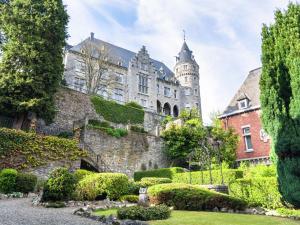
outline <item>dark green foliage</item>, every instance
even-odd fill
[[[36,176],[32,174],[28,174],[18,173],[17,177],[16,178],[16,192],[20,192],[25,193],[34,192],[37,182],[37,176]]]
[[[278,157],[278,169],[279,189],[284,199],[295,206],[300,207],[300,177],[299,173],[300,163],[300,77],[300,38],[300,8],[299,4],[290,3],[286,11],[277,10],[275,13],[275,23],[268,26],[264,25],[262,31],[262,73],[260,83],[261,96],[260,97],[262,112],[262,120],[264,128],[272,138],[272,149],[274,149]]]
[[[138,171],[134,173],[134,179],[135,181],[139,181],[144,177],[157,177],[168,178],[172,180],[175,174],[184,171],[183,168],[177,167],[173,167],[171,168],[165,168],[152,170],[144,171]]]
[[[52,172],[44,187],[44,190],[42,198],[43,201],[55,201],[70,200],[73,193],[75,189],[76,183],[76,179],[73,174],[72,174],[65,168],[58,168]]]
[[[224,208],[236,210],[244,209],[247,205],[246,202],[238,198],[227,195],[214,192],[208,190],[194,185],[183,184],[175,183],[170,184],[163,184],[152,186],[148,189],[148,193],[150,197],[150,202],[154,204],[165,204],[173,207],[178,210],[211,210],[215,208]]]
[[[115,173],[95,173],[90,175],[85,176],[77,185],[76,190],[76,198],[80,200],[94,200],[99,197],[108,197],[111,199],[115,200],[119,199],[122,195],[128,194],[128,187],[129,183],[128,178],[125,174]]]
[[[29,112],[35,112],[38,116],[43,118],[48,121],[53,119],[55,112],[53,96],[62,79],[62,75],[64,71],[63,58],[63,49],[67,35],[67,31],[68,16],[64,6],[62,0],[13,0],[8,4],[0,4],[0,28],[5,38],[5,40],[1,47],[2,53],[2,57],[0,63],[0,112],[21,118]]]
[[[191,184],[210,184],[210,178],[209,171],[204,171],[202,172],[198,171],[196,172],[189,172],[179,173],[175,174],[172,181],[175,183],[184,183],[189,184],[190,182],[190,175],[191,177]],[[243,171],[238,169],[224,169],[223,172],[224,183],[227,184],[236,180],[236,179],[243,178]],[[221,184],[222,182],[221,173],[220,175],[220,170],[212,170],[212,178],[213,184]]]
[[[138,133],[147,133],[144,129],[143,127],[136,126],[132,126],[131,125],[130,130]]]
[[[131,102],[126,103],[125,106],[126,106],[139,109],[142,110],[143,110],[143,106],[140,105],[136,102],[131,101]]]
[[[122,201],[126,201],[132,203],[137,203],[139,200],[139,196],[137,195],[124,195],[120,197],[121,202]]]
[[[12,169],[4,169],[0,171],[0,193],[5,193],[5,194],[14,192],[16,188],[16,181],[18,174],[18,173],[16,170]]]
[[[89,124],[88,124],[87,128],[98,129],[103,131],[109,135],[118,138],[120,138],[128,135],[128,131],[126,129],[120,128],[115,128],[112,126],[110,126],[109,122],[105,121],[91,120],[89,120]]]
[[[138,195],[139,193],[139,189],[140,191],[141,186],[140,182],[133,182],[135,181],[130,180],[128,184],[128,187],[127,194],[134,195]]]
[[[72,140],[63,138],[59,138],[54,136],[45,136],[39,135],[35,133],[28,133],[23,131],[3,128],[0,128],[0,168],[15,168],[20,169],[28,167],[34,167],[46,164],[49,161],[62,160],[60,159],[76,160],[82,157],[86,156],[86,152],[80,149],[76,140]]]
[[[62,138],[70,139],[74,137],[74,133],[69,131],[70,132],[66,131],[63,131],[65,132],[60,132],[57,136],[57,137]]]
[[[172,183],[172,180],[168,178],[164,178],[152,177],[146,177],[142,178],[140,182],[139,182],[142,188],[143,187],[148,187],[158,184],[168,183]]]
[[[246,201],[250,205],[255,206],[259,206],[271,209],[275,209],[283,206],[281,200],[281,196],[278,190],[278,183],[276,177],[256,177],[252,179],[239,179],[229,184],[230,195],[240,198]]]
[[[114,127],[110,126],[110,123],[106,121],[93,120],[89,120],[88,123],[89,124],[93,126],[93,127],[97,127],[101,128],[99,127],[108,128],[112,128]]]
[[[170,217],[171,211],[168,206],[163,205],[159,205],[159,206],[148,207],[136,206],[129,207],[125,207],[118,209],[117,213],[117,217],[120,219],[143,220],[141,221],[158,220],[162,220],[166,219]]]
[[[114,101],[107,101],[100,97],[95,96],[91,97],[91,102],[92,102],[97,113],[104,117],[105,120],[110,121],[116,123],[129,124],[127,123],[134,124],[143,124],[144,120],[144,112],[142,109],[134,108],[133,107],[119,104]]]

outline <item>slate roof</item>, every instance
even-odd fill
[[[194,61],[193,57],[192,52],[188,47],[185,41],[184,42],[182,46],[181,50],[178,55],[177,60],[178,58],[177,63],[191,62],[195,62]]]
[[[97,45],[101,46],[105,46],[109,49],[109,53],[108,54],[113,58],[122,61],[122,66],[128,68],[130,60],[134,57],[137,53],[131,51],[104,41],[94,38],[93,41]],[[173,72],[163,63],[159,61],[152,59],[151,59],[159,75],[159,78],[164,79],[165,77],[169,78],[173,78],[174,76]],[[87,39],[77,45],[74,46],[70,49],[71,51],[80,52],[81,48],[82,45],[87,41],[92,41],[90,40],[92,39],[88,38]],[[159,71],[164,71],[164,74],[163,74]]]
[[[228,116],[255,109],[260,108],[260,102],[259,97],[260,95],[259,82],[261,74],[261,68],[256,68],[258,69],[251,70],[248,75],[247,77],[237,92],[232,99],[229,104],[220,117],[221,118]],[[238,108],[238,101],[246,98],[250,99],[249,100],[249,107],[245,109],[242,110]]]

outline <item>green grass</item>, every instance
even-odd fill
[[[166,220],[156,221],[151,221],[150,224],[153,225],[299,225],[300,222],[289,219],[273,217],[262,216],[252,215],[236,214],[222,213],[206,212],[186,211],[181,211],[173,211],[170,218]],[[96,215],[103,215],[108,216],[112,214],[116,216],[117,209],[110,209],[108,210],[99,210],[94,213]]]

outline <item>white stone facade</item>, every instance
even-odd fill
[[[84,42],[91,42],[100,47],[104,45],[111,49],[110,53],[113,59],[113,67],[109,67],[108,72],[108,76],[113,75],[118,79],[117,85],[112,88],[104,88],[96,94],[101,95],[106,98],[114,100],[122,104],[128,102],[134,101],[141,105],[148,111],[164,115],[170,115],[177,117],[182,109],[187,109],[197,108],[201,114],[201,106],[199,76],[199,67],[194,58],[186,43],[184,43],[176,61],[174,72],[162,63],[158,61],[151,59],[144,45],[137,54],[133,52],[113,45],[94,38],[93,33],[91,37],[75,46],[68,48],[65,53],[65,71],[64,78],[68,86],[79,91],[85,92],[85,75],[80,68],[80,51],[81,47]]]

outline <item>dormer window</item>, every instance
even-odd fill
[[[248,99],[241,99],[243,100],[239,100],[238,103],[239,109],[244,109],[248,108],[249,104],[249,103]]]

